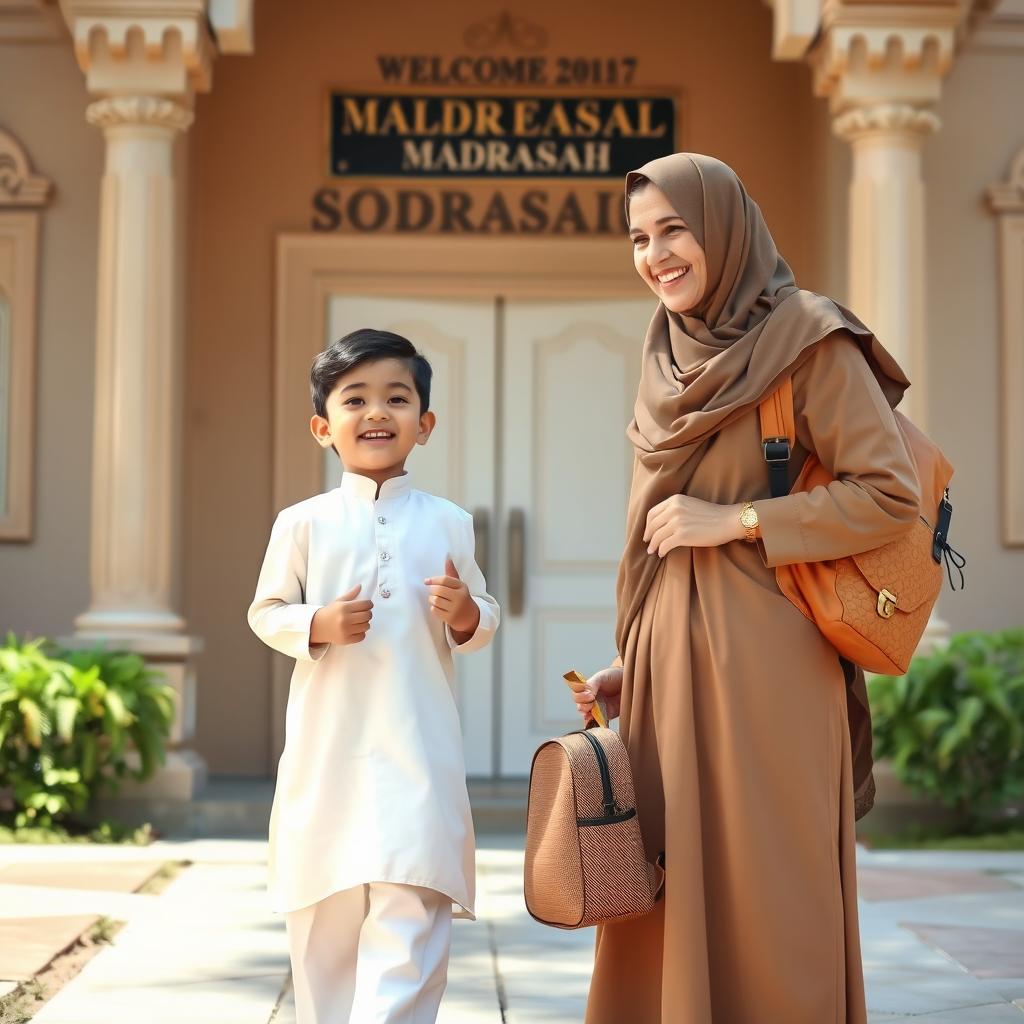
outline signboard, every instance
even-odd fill
[[[330,94],[330,172],[334,177],[444,178],[621,178],[630,170],[675,151],[675,100],[664,96],[445,95],[414,93],[359,93],[345,91]]]

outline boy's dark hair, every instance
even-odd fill
[[[318,354],[312,363],[310,377],[312,401],[317,415],[327,417],[326,400],[341,377],[362,364],[392,358],[404,361],[410,370],[420,402],[420,415],[429,410],[432,369],[426,358],[420,354],[409,340],[392,332],[367,328],[362,328],[346,335]]]

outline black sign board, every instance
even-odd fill
[[[675,151],[675,100],[669,97],[591,96],[570,98],[562,96],[470,96],[336,92],[330,96],[330,174],[339,177],[454,178],[617,178],[650,160]]]

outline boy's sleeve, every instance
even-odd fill
[[[484,648],[491,642],[500,620],[500,611],[497,602],[486,590],[486,581],[475,559],[475,539],[472,516],[467,513],[459,528],[459,550],[452,553],[452,557],[461,578],[467,585],[472,596],[480,611],[480,619],[474,634],[462,644],[455,639],[450,628],[445,625],[445,634],[452,650],[462,653],[467,653]]]
[[[312,618],[320,606],[307,604],[304,600],[308,538],[301,524],[293,524],[280,514],[274,524],[258,581],[255,596],[247,615],[249,626],[261,640],[276,651],[298,660],[310,662],[319,660],[327,651],[329,644],[311,645],[309,637]]]

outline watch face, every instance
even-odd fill
[[[754,528],[758,523],[758,517],[755,509],[751,508],[744,508],[741,513],[740,517],[741,525],[748,528]]]

